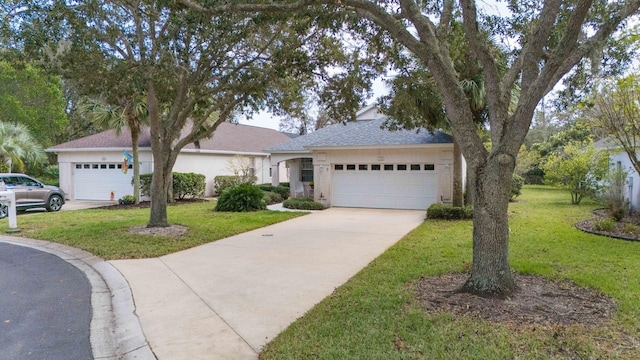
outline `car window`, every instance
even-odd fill
[[[3,177],[3,182],[4,180],[5,185],[10,186],[17,186],[22,185],[22,179],[21,177],[13,176],[5,176],[7,177]]]
[[[29,186],[38,186],[41,184],[35,180],[30,178],[25,177],[21,179],[23,180],[24,185]]]

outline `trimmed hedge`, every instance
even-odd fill
[[[231,175],[219,175],[214,178],[214,189],[215,193],[219,195],[226,189],[232,186],[237,185],[243,183],[248,183],[253,184],[257,181],[257,177],[253,176],[247,180],[247,177]]]
[[[249,183],[241,183],[227,188],[220,194],[214,211],[231,212],[246,212],[266,209],[266,204],[263,199],[264,192],[254,185]]]
[[[132,195],[124,195],[123,197],[119,199],[119,204],[124,205],[134,204],[135,202],[135,197]]]
[[[473,215],[473,209],[471,206],[459,207],[455,207],[447,205],[441,204],[432,204],[427,210],[427,219],[436,219],[453,220],[472,219]]]
[[[205,182],[206,178],[204,174],[188,173],[181,173],[173,172],[173,190],[174,198],[183,199],[186,197],[194,198],[203,197],[205,192]]]
[[[290,198],[289,197],[290,193],[290,189],[291,188],[280,185],[278,186],[274,186],[270,184],[259,184],[261,185],[257,185],[260,189],[266,192],[273,192],[277,193],[284,199]]]
[[[283,202],[283,198],[279,193],[267,191],[264,191],[263,199],[266,204],[268,205],[275,204]]]
[[[173,172],[173,190],[174,198],[183,199],[186,197],[191,197],[195,198],[204,196],[205,190],[205,184],[206,178],[203,174],[189,173],[183,173]],[[152,178],[152,174],[140,174],[140,190],[142,196],[150,196],[150,190]]]
[[[288,199],[283,202],[283,207],[291,209],[312,210],[323,210],[325,209],[323,205],[319,203],[314,201],[311,197],[299,197],[297,198],[292,198]]]
[[[142,196],[150,196],[150,190],[152,179],[152,174],[140,174],[140,192]],[[133,186],[133,177],[131,182]]]

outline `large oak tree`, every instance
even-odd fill
[[[335,33],[342,27],[326,12],[312,14],[299,13],[294,17],[283,14],[239,14],[223,13],[213,16],[193,11],[172,1],[134,0],[78,1],[25,1],[31,9],[22,21],[23,37],[35,40],[33,48],[38,49],[65,72],[72,70],[74,79],[85,77],[85,85],[78,87],[88,94],[107,93],[105,98],[133,98],[139,94],[145,94],[153,156],[153,173],[151,189],[151,210],[148,226],[169,226],[166,208],[171,183],[172,170],[180,150],[186,145],[211,136],[220,123],[232,120],[239,111],[250,112],[265,107],[281,113],[296,112],[302,99],[296,91],[302,83],[315,88],[336,113],[362,104],[368,78],[373,77],[377,61],[363,58],[361,50],[344,48]]]
[[[587,58],[600,60],[595,54],[606,46],[607,41],[626,19],[638,13],[640,0],[615,1],[599,0],[547,0],[536,2],[509,2],[513,16],[507,19],[496,17],[483,17],[474,0],[413,1],[409,0],[369,1],[363,0],[297,0],[276,2],[213,1],[181,0],[183,4],[201,12],[213,15],[222,13],[266,11],[277,12],[293,12],[314,7],[339,8],[343,13],[346,22],[356,16],[363,22],[370,22],[384,30],[384,34],[416,56],[430,72],[442,97],[447,120],[455,137],[459,139],[470,173],[474,202],[473,256],[472,273],[463,287],[465,291],[488,296],[506,296],[517,289],[508,261],[508,247],[509,231],[507,212],[511,181],[517,155],[527,133],[538,102],[564,77]],[[488,151],[477,133],[468,99],[461,84],[460,74],[455,69],[448,35],[454,20],[462,21],[470,55],[477,59],[483,71],[486,96],[486,103],[492,148]],[[504,72],[499,70],[499,63],[492,52],[489,40],[493,35],[512,45],[509,51],[512,55]],[[519,96],[515,106],[511,106],[514,87],[519,87]]]

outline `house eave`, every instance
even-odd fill
[[[112,147],[108,148],[67,148],[59,149],[49,148],[45,150],[46,152],[55,153],[89,152],[120,152],[124,150],[131,151],[131,147]],[[182,149],[179,153],[197,153],[208,154],[231,155],[258,156],[267,156],[270,154],[263,152],[249,152],[237,151],[217,150],[195,149]],[[152,148],[146,147],[142,148],[138,148],[140,152],[150,152]]]
[[[233,155],[254,156],[267,156],[270,154],[263,152],[247,152],[239,151],[217,150],[195,149],[183,149],[179,152],[183,153],[187,153],[198,154],[196,153],[205,154],[210,154],[229,155]]]
[[[448,147],[453,146],[453,143],[435,143],[431,144],[412,144],[390,145],[376,145],[354,146],[312,146],[304,147],[312,151],[317,150],[358,150],[381,149],[392,149],[423,148],[427,148]]]
[[[99,148],[60,148],[62,149],[49,148],[45,149],[45,152],[55,153],[78,152],[105,152],[118,151],[129,150],[133,149],[129,146],[129,147],[121,147]],[[139,148],[139,151],[151,151],[151,148],[147,147]]]
[[[275,151],[267,151],[268,153],[273,154],[309,154],[310,152],[310,150],[277,150]]]

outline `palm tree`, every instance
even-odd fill
[[[126,127],[130,130],[132,145],[133,165],[133,179],[135,203],[139,205],[140,199],[140,179],[138,142],[142,125],[147,123],[147,109],[146,102],[141,99],[120,99],[118,106],[106,104],[100,101],[90,100],[79,106],[79,111],[83,114],[90,116],[93,121],[101,126],[116,130],[117,135],[121,134],[123,128]]]
[[[10,172],[12,167],[16,167],[19,172],[24,172],[26,163],[35,164],[43,164],[47,159],[42,147],[31,135],[27,127],[23,125],[6,122],[0,122],[0,172]]]

